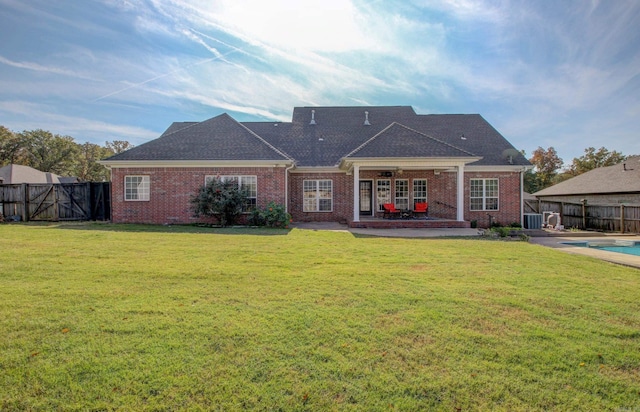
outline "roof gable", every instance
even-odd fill
[[[401,124],[394,122],[345,157],[350,158],[383,158],[387,157],[400,158],[415,158],[419,157],[424,158],[447,157],[467,157],[474,156],[473,154],[446,143]]]
[[[108,160],[149,160],[168,160],[172,161],[189,160],[249,161],[260,160],[290,160],[288,156],[275,148],[263,139],[225,113],[215,117],[199,123],[175,123],[162,135],[156,139],[109,158]]]

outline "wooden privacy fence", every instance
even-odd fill
[[[596,230],[612,232],[631,233],[640,233],[640,205],[626,205],[622,204],[608,205],[592,205],[580,203],[563,202],[539,200],[534,202],[528,201],[524,208],[535,213],[554,212],[560,214],[561,222],[565,228],[576,228],[584,230]]]
[[[89,182],[87,183],[52,184],[18,184],[0,185],[0,212],[6,217],[18,217],[23,221],[63,221],[110,220],[111,211],[110,182]]]

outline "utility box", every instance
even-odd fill
[[[542,214],[533,214],[531,213],[527,214],[525,212],[524,217],[524,221],[523,225],[525,229],[541,229],[542,227],[542,220],[543,222]]]

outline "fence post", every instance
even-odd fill
[[[624,204],[621,204],[620,207],[620,217],[621,233],[625,233],[625,225],[624,212],[625,214],[624,208]]]
[[[22,219],[25,223],[29,221],[29,186],[26,182],[22,184],[23,194],[23,208]]]

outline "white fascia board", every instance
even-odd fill
[[[287,160],[277,159],[279,160],[259,160],[251,161],[247,160],[241,161],[217,160],[181,160],[177,161],[173,160],[129,161],[119,160],[103,160],[97,162],[109,168],[142,168],[165,167],[165,168],[178,167],[182,168],[187,167],[275,167],[282,167],[291,166],[294,162]]]
[[[446,169],[458,166],[464,166],[470,163],[478,161],[482,157],[468,157],[442,158],[437,158],[351,158],[343,159],[340,164],[340,168],[350,168],[355,165],[359,166],[361,170],[365,170],[369,168],[374,169],[401,167],[402,168],[428,169],[432,168],[441,169]]]
[[[336,167],[297,167],[289,172],[293,174],[295,173],[299,174],[300,173],[339,173],[343,174],[347,172]]]
[[[465,171],[470,172],[520,172],[533,169],[533,166],[517,165],[502,165],[488,166],[490,165],[484,166],[471,166],[469,165],[465,167]]]

